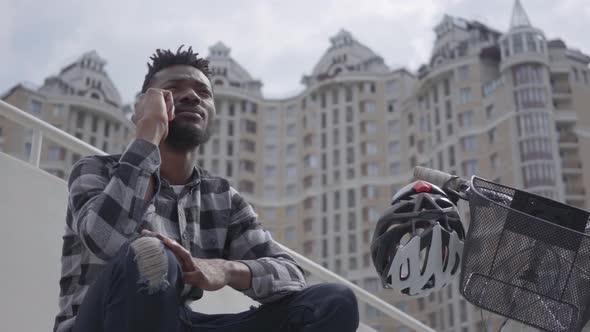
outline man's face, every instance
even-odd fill
[[[156,73],[152,79],[150,87],[163,89],[171,91],[174,99],[175,113],[175,119],[169,123],[168,135],[165,142],[169,147],[181,151],[186,151],[191,150],[204,143],[210,138],[213,128],[213,120],[216,113],[211,84],[208,78],[199,70],[191,66],[185,65],[176,65],[164,69]]]

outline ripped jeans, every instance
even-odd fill
[[[356,331],[359,321],[356,297],[351,290],[341,285],[326,283],[314,285],[268,304],[239,313],[210,315],[195,312],[180,298],[184,285],[181,268],[174,254],[155,237],[142,237],[129,244],[123,246],[119,252],[107,265],[96,280],[90,287],[78,311],[73,331],[78,332],[156,332],[253,331],[260,332],[269,331],[341,332]]]

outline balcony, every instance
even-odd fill
[[[0,115],[23,126],[24,130],[33,129],[33,138],[29,163],[19,160],[0,152],[0,167],[2,171],[0,195],[1,220],[5,221],[6,226],[3,235],[1,255],[4,268],[0,278],[1,284],[10,286],[4,288],[1,303],[3,308],[7,308],[8,312],[3,318],[3,326],[19,326],[18,331],[43,331],[53,324],[54,317],[58,311],[57,307],[62,236],[65,223],[65,211],[68,195],[66,182],[50,174],[39,169],[41,150],[44,137],[72,152],[82,155],[104,155],[104,152],[0,100]],[[374,307],[392,319],[416,331],[433,332],[435,331],[390,304],[289,248],[282,246],[308,274],[310,283],[319,282],[331,282],[343,284],[350,288],[356,294],[361,309],[368,305]],[[192,304],[192,310],[210,314],[246,311],[254,302],[231,288],[226,288],[218,292],[206,293],[204,298]],[[362,323],[357,331],[374,331],[369,327]],[[30,312],[35,312],[35,319],[31,319]]]
[[[559,145],[560,144],[577,144],[578,142],[578,136],[572,133],[567,133],[561,134],[560,132],[558,140]]]
[[[580,160],[572,159],[562,159],[562,160],[561,164],[563,169],[581,169],[582,167],[582,163]]]
[[[579,184],[566,184],[565,187],[565,195],[568,196],[583,196],[587,193],[585,193],[585,188]]]

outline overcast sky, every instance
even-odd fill
[[[301,89],[301,76],[308,74],[330,44],[328,39],[343,28],[351,32],[355,38],[382,56],[391,68],[403,66],[413,71],[428,58],[434,38],[433,27],[447,14],[480,21],[502,31],[507,30],[514,0],[285,0],[281,1],[261,0],[212,0],[208,1],[194,0],[159,1],[137,0],[79,1],[0,0],[0,92],[4,92],[18,82],[27,81],[40,85],[45,77],[56,73],[64,66],[86,51],[94,49],[108,62],[106,70],[120,91],[125,102],[130,102],[140,87],[146,71],[146,62],[156,48],[176,48],[181,44],[191,45],[202,54],[208,54],[208,47],[221,40],[230,47],[233,58],[246,68],[254,78],[262,80],[266,97],[290,96]],[[543,30],[548,38],[562,38],[569,46],[590,54],[590,0],[521,0],[533,25]]]

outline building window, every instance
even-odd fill
[[[498,167],[498,155],[497,153],[493,153],[490,157],[490,165],[492,169],[492,170],[496,170]]]
[[[523,52],[524,51],[523,36],[522,34],[514,34],[512,37],[513,50],[514,54],[518,54]]]
[[[234,126],[233,122],[228,122],[227,124],[228,136],[232,137],[234,134]],[[272,130],[275,128],[273,127],[266,127],[267,135],[271,135],[274,136],[275,134]]]
[[[388,151],[390,155],[395,155],[400,153],[400,145],[399,141],[393,141],[388,144]]]
[[[473,135],[469,135],[471,136],[466,136],[462,138],[461,139],[462,150],[465,152],[475,152],[477,149],[477,136]]]
[[[76,123],[76,127],[81,129],[84,128],[85,116],[86,114],[80,111],[78,111],[77,114]]]
[[[470,177],[475,174],[477,174],[478,165],[478,161],[476,160],[468,160],[464,162],[463,161],[462,168],[464,176],[469,177]]]
[[[436,107],[435,106],[434,111],[435,125],[439,125],[440,123],[440,116],[439,109],[440,108]]]
[[[472,91],[470,87],[464,87],[466,88],[461,88],[459,91],[459,102],[460,104],[464,104],[468,103],[472,101]]]
[[[408,126],[412,126],[414,123],[414,118],[413,113],[408,113],[408,119],[407,117],[408,125]]]
[[[394,162],[390,164],[390,175],[392,176],[396,176],[400,174],[400,163],[398,162]]]
[[[576,82],[580,81],[579,80],[578,69],[574,67],[572,67],[573,77]]]
[[[388,102],[387,107],[389,113],[391,113],[395,112],[396,106],[395,107],[396,101],[397,100],[392,100]]]
[[[255,142],[248,140],[242,140],[240,141],[241,149],[245,151],[254,153],[255,151]]]
[[[297,176],[297,170],[296,165],[287,165],[286,170],[286,175],[288,179],[295,179]]]
[[[510,51],[509,42],[508,38],[507,38],[502,41],[502,47],[501,47],[503,51],[503,57],[505,58],[509,56],[510,56]]]
[[[247,133],[254,134],[256,134],[256,122],[246,119],[242,119],[240,123],[241,129],[243,131]]]
[[[448,99],[445,103],[445,109],[446,119],[448,120],[452,119],[453,115],[451,104],[451,101],[449,100]]]
[[[353,98],[353,92],[351,87],[350,86],[346,86],[345,89],[345,98],[346,102],[351,102]]]
[[[294,124],[289,124],[287,127],[287,136],[292,137],[296,137],[297,134],[296,129],[296,125]]]
[[[495,142],[496,133],[496,129],[494,128],[492,128],[492,129],[488,131],[489,144],[494,144]]]
[[[438,86],[436,85],[435,84],[432,88],[432,94],[433,102],[434,104],[438,103]]]
[[[308,256],[312,255],[313,251],[313,241],[306,241],[304,244],[304,253],[307,257]]]
[[[361,108],[362,112],[370,113],[374,113],[376,110],[376,106],[375,102],[370,101],[366,101],[361,103]]]
[[[358,269],[357,257],[350,257],[349,260],[349,268],[350,270],[354,270]]]
[[[31,100],[30,103],[30,113],[38,117],[41,115],[42,105],[42,104],[40,101],[36,100]]]
[[[231,161],[227,161],[226,164],[226,176],[229,177],[233,176],[233,165]]]
[[[450,145],[448,149],[449,163],[449,167],[454,167],[455,165],[455,150],[453,145]]]
[[[272,185],[265,185],[263,189],[263,194],[265,198],[272,198],[276,197],[277,194],[276,187]]]
[[[474,112],[470,110],[471,111],[466,111],[459,114],[458,117],[459,126],[462,127],[471,127],[473,124],[473,120]]]
[[[469,75],[470,73],[469,69],[469,65],[461,65],[457,70],[457,75],[459,80],[464,81],[469,79]]]
[[[356,216],[355,212],[352,212],[352,211],[348,213],[348,230],[351,231],[355,230],[356,228]],[[353,205],[349,205],[349,209],[350,208],[354,207],[354,203]]]
[[[547,101],[547,94],[545,88],[524,88],[516,91],[515,92],[516,105],[518,110],[522,109],[535,108],[542,108],[546,107]]]
[[[368,142],[363,144],[365,152],[364,150],[364,154],[366,155],[371,156],[377,155],[377,145],[373,142]]]
[[[400,131],[400,127],[399,120],[389,120],[388,123],[388,131],[390,135],[399,135]]]
[[[493,105],[488,105],[486,108],[486,117],[487,119],[491,119],[493,117],[494,113],[494,105],[492,104]]]
[[[449,136],[453,135],[453,125],[452,123],[448,123],[447,126],[447,135]]]
[[[233,143],[232,141],[228,141],[227,144],[227,155],[229,156],[233,156]]]
[[[526,84],[543,84],[543,68],[541,65],[531,64],[522,65],[516,66],[513,70],[513,77],[515,86]]]
[[[526,41],[527,49],[529,52],[539,52],[536,42],[535,34],[531,33],[526,33],[525,36]]]
[[[296,239],[296,230],[294,226],[289,226],[285,228],[285,240],[288,242],[294,242]]]
[[[353,164],[355,160],[354,149],[353,147],[348,147],[346,150],[346,160],[347,164]]]
[[[251,172],[249,173],[254,173],[255,167],[255,165],[253,161],[247,160],[240,160],[240,171]]]
[[[245,193],[254,193],[254,183],[250,181],[246,180],[242,180],[241,182],[240,180],[240,191],[244,192]]]

